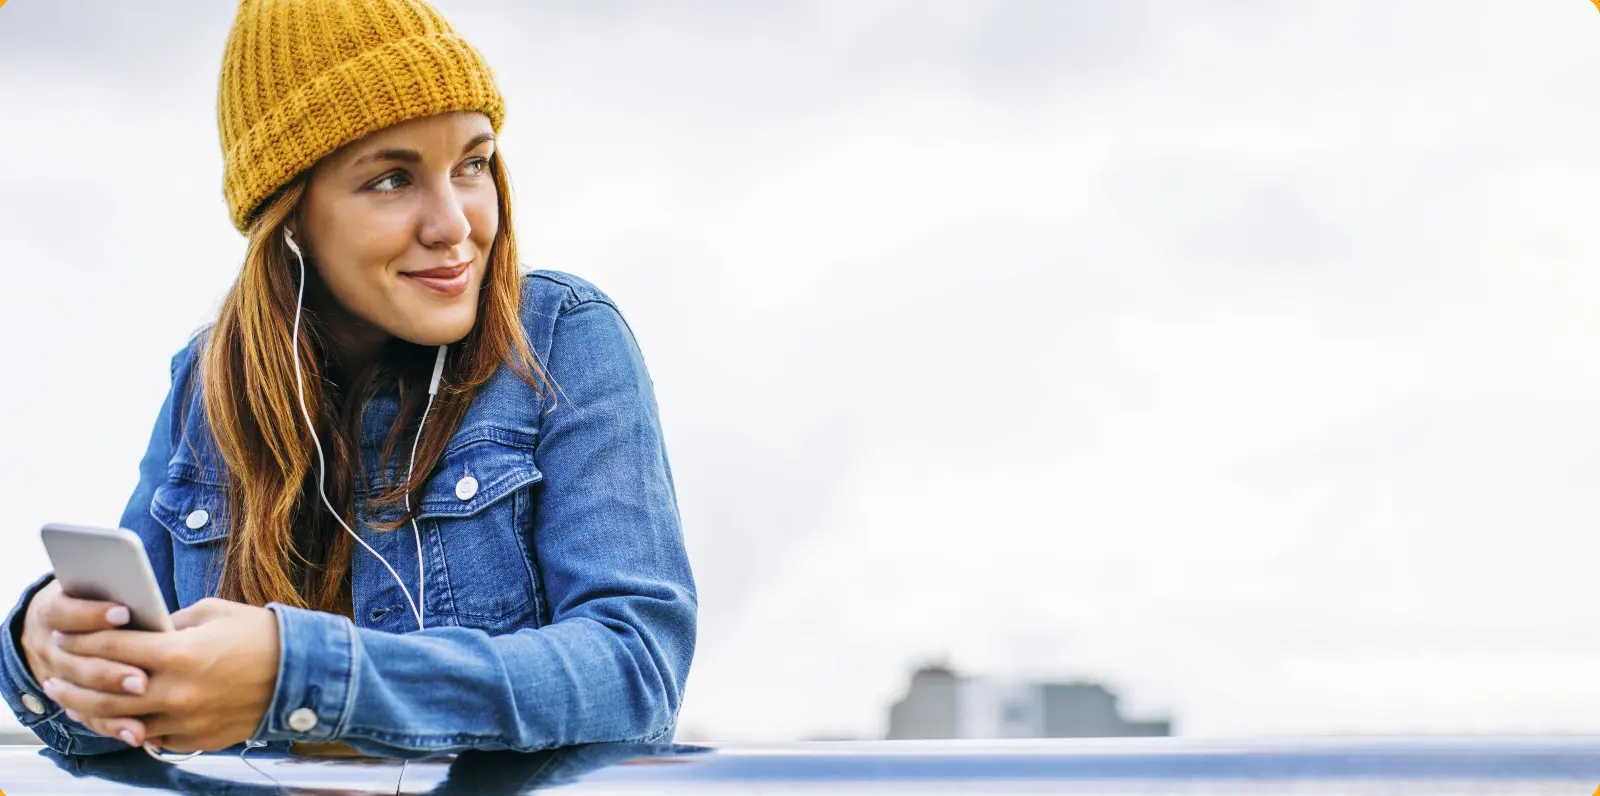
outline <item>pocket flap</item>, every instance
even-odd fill
[[[150,511],[152,516],[166,528],[175,539],[186,544],[196,544],[224,538],[230,533],[223,487],[201,482],[181,474],[169,474],[168,480],[157,487],[154,493]]]
[[[466,517],[476,514],[520,488],[542,480],[543,475],[534,463],[533,447],[491,437],[459,441],[448,450],[423,490],[419,504],[418,519]]]

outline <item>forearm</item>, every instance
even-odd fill
[[[494,637],[476,628],[440,627],[403,635],[356,629],[342,617],[277,606],[282,642],[278,687],[262,728],[261,739],[316,741],[338,740],[366,753],[401,756],[457,751],[470,748],[527,751],[579,743],[654,740],[671,735],[692,650],[693,602],[687,594],[667,592],[653,597],[620,598],[615,609],[570,618],[546,627]]]

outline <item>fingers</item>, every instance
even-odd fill
[[[171,634],[146,631],[116,630],[105,630],[90,633],[66,634],[58,640],[58,646],[66,652],[84,657],[99,658],[120,662],[149,671],[162,668],[174,654]]]
[[[68,633],[80,633],[111,629],[126,625],[130,620],[130,614],[125,606],[110,602],[76,599],[57,592],[41,606],[39,616],[49,628]]]
[[[100,735],[117,738],[131,746],[140,746],[148,736],[143,720],[126,716],[107,716],[102,714],[86,713],[86,706],[99,705],[104,695],[82,689],[60,680],[50,679],[43,684],[47,694],[62,706],[68,717]]]
[[[117,732],[106,732],[95,726],[94,721],[116,717],[134,717],[156,712],[158,707],[150,697],[107,693],[88,689],[58,678],[53,678],[42,684],[47,695],[69,712],[71,716],[103,734],[116,738]]]
[[[56,678],[63,679],[88,690],[117,694],[143,695],[148,687],[148,676],[142,669],[116,661],[79,656],[61,649],[58,641],[48,653],[48,661]]]

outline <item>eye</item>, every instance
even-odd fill
[[[403,172],[393,172],[382,177],[368,186],[369,189],[380,193],[394,193],[404,186],[408,180],[408,176]],[[397,181],[393,187],[383,187],[393,181]]]
[[[479,176],[488,172],[489,162],[489,158],[480,157],[470,160],[465,166],[469,171],[469,176]]]

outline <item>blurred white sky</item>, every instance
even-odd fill
[[[723,740],[879,734],[912,666],[939,655],[971,674],[1104,679],[1135,718],[1171,714],[1179,734],[1600,731],[1600,615],[1592,607],[1600,514],[1600,248],[1589,229],[1600,159],[1600,15],[1583,0],[1354,0],[1332,3],[1039,0],[1035,2],[529,3],[437,2],[495,66],[511,109],[501,149],[514,173],[524,262],[586,276],[614,295],[634,325],[656,383],[702,599],[701,645],[681,723],[686,737]],[[114,522],[127,496],[174,350],[210,316],[243,255],[222,203],[213,102],[230,3],[13,0],[0,10],[0,335],[12,343],[0,404],[0,591],[5,602],[47,565],[36,531],[45,521]]]

